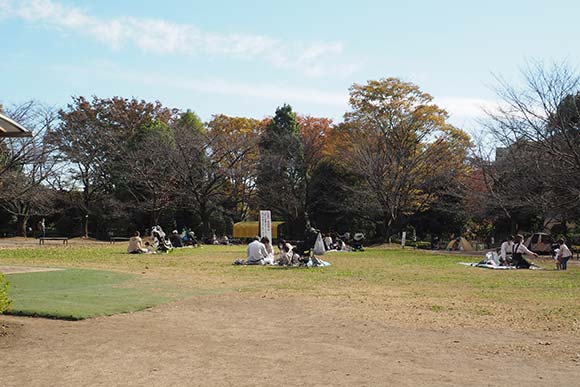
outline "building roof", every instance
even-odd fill
[[[7,137],[31,137],[32,133],[21,125],[9,118],[1,114],[0,115],[0,138]]]

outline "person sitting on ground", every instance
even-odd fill
[[[264,264],[267,258],[268,254],[265,247],[263,243],[261,243],[258,237],[255,237],[252,242],[248,245],[247,250],[247,265],[253,265]]]
[[[277,257],[276,263],[281,266],[288,266],[292,264],[293,251],[292,247],[289,243],[285,242],[284,242],[279,246],[280,252],[278,258]]]
[[[500,249],[500,253],[501,263],[507,266],[509,263],[511,259],[514,241],[514,236],[510,235],[507,240],[503,242]]]
[[[289,251],[293,249],[293,246],[287,241],[283,239],[279,242],[278,247],[281,254],[283,250],[288,251]]]
[[[354,242],[353,243],[353,251],[364,251],[363,244],[363,242],[365,238],[365,234],[361,232],[357,232],[359,233],[355,233],[353,237]]]
[[[173,230],[171,235],[169,239],[174,248],[180,248],[184,247],[182,239],[179,234],[177,230]]]
[[[146,251],[147,249],[146,254],[155,254],[157,253],[153,247],[150,243],[151,242],[145,242],[144,244]]]
[[[139,231],[136,231],[129,241],[128,250],[127,250],[129,254],[138,254],[145,253],[149,250],[143,247],[142,242]]]
[[[559,250],[557,254],[557,268],[559,267],[560,270],[567,270],[567,264],[568,260],[572,257],[572,253],[568,247],[563,239],[559,239],[557,242],[559,246]]]
[[[220,239],[220,244],[223,245],[229,245],[229,240],[228,236],[224,234]]]
[[[330,234],[326,234],[323,239],[323,240],[326,250],[331,250],[335,249],[335,245],[334,247],[332,236],[331,238]]]
[[[516,238],[515,244],[513,245],[512,254],[512,259],[517,269],[529,269],[532,265],[525,259],[523,257],[524,254],[535,256],[537,259],[539,255],[531,251],[523,244],[524,238],[522,234],[518,234]]]
[[[269,238],[265,237],[262,237],[261,242],[265,247],[267,254],[267,256],[264,263],[269,264],[273,264],[274,262],[274,252],[272,244],[270,242]]]
[[[185,245],[189,246],[198,247],[199,245],[195,232],[191,230],[184,228],[184,230],[182,234],[182,241],[183,241]]]

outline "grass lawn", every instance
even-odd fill
[[[145,309],[173,299],[177,296],[175,289],[158,281],[150,281],[142,280],[139,275],[98,270],[69,269],[60,271],[15,274],[7,276],[11,284],[9,296],[13,301],[12,307],[7,314],[77,320],[100,316],[131,312]]]
[[[552,271],[553,261],[535,261],[548,270],[540,271],[497,271],[461,266],[456,263],[463,261],[478,261],[477,257],[438,254],[410,249],[369,249],[361,253],[332,253],[324,257],[332,263],[332,267],[311,269],[293,269],[272,267],[232,266],[233,259],[244,256],[245,246],[206,246],[196,249],[180,249],[166,255],[127,255],[124,245],[104,245],[100,247],[53,247],[0,250],[0,265],[34,265],[111,270],[125,273],[110,277],[109,288],[131,301],[136,310],[149,304],[136,295],[136,288],[124,285],[139,283],[124,275],[135,275],[148,280],[169,283],[181,291],[199,295],[234,292],[246,292],[275,297],[315,297],[344,305],[346,313],[362,313],[370,318],[399,318],[418,323],[448,325],[479,326],[483,324],[518,324],[524,327],[546,330],[580,330],[580,268],[576,260],[567,272]],[[165,293],[153,291],[155,286],[139,287],[139,293],[147,294],[152,303],[164,302]],[[79,294],[83,294],[84,279],[70,280]],[[15,293],[19,289],[21,280],[15,275],[9,277]],[[88,281],[86,296],[90,300],[91,286],[99,286],[100,280]],[[51,276],[65,275],[66,272],[42,273],[49,283]],[[66,304],[66,298],[56,291],[61,303]]]

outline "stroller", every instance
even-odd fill
[[[170,241],[166,238],[166,234],[158,224],[152,228],[151,232],[151,236],[153,240],[153,247],[157,249],[160,252],[167,252],[172,251],[173,247]]]

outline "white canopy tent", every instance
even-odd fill
[[[0,138],[9,137],[30,137],[32,136],[31,132],[13,120],[1,114],[0,115]]]

